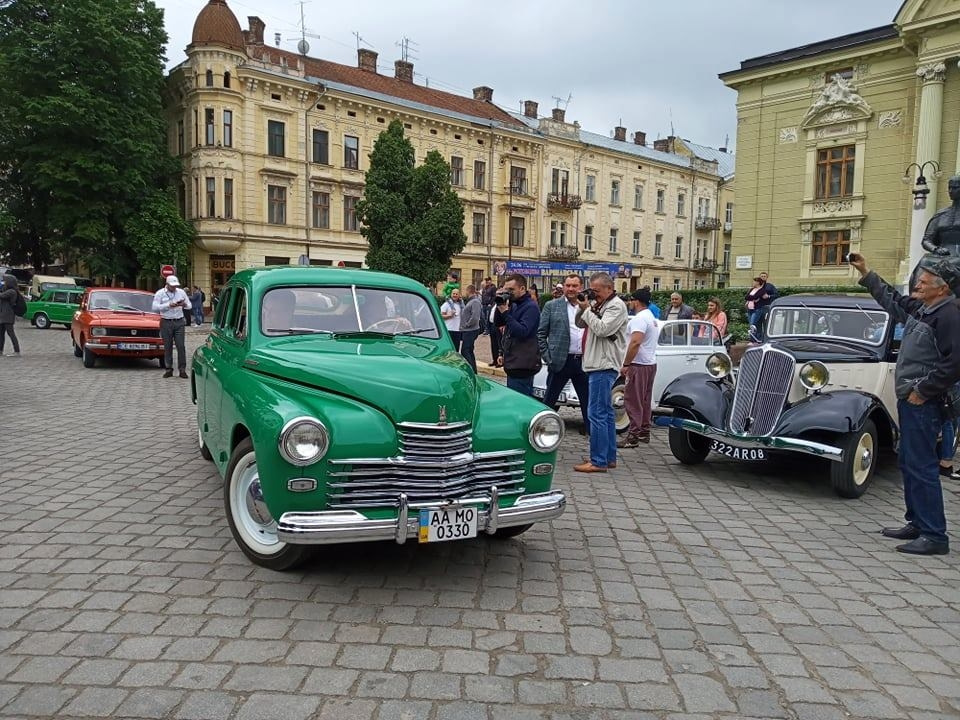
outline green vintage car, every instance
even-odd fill
[[[73,317],[78,309],[84,292],[84,288],[76,287],[69,288],[58,288],[45,290],[38,300],[27,301],[27,311],[25,316],[32,324],[41,329],[46,329],[55,323],[70,328]]]
[[[559,517],[565,508],[565,493],[551,488],[556,452],[563,436],[563,423],[555,412],[486,378],[476,376],[455,349],[428,289],[405,277],[371,271],[304,267],[277,267],[242,271],[232,277],[221,292],[209,337],[192,358],[192,393],[197,406],[200,453],[215,463],[224,480],[224,503],[230,527],[239,547],[255,563],[273,569],[287,569],[302,560],[311,545],[380,540],[430,542],[467,539],[483,534],[504,538],[521,534],[535,522]]]

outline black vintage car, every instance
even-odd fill
[[[741,461],[758,461],[789,454],[827,459],[832,487],[841,497],[854,498],[864,494],[873,476],[881,446],[896,447],[898,435],[894,372],[900,334],[888,314],[868,294],[831,295],[797,294],[774,300],[757,331],[762,342],[746,349],[735,376],[727,355],[717,354],[708,359],[705,372],[684,374],[666,387],[659,404],[674,411],[671,417],[658,418],[657,424],[669,426],[669,445],[674,456],[684,464],[701,464],[711,452]]]

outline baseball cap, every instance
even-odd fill
[[[960,266],[958,266],[957,259],[949,256],[940,256],[933,254],[927,254],[923,256],[918,264],[918,269],[922,270],[937,276],[944,280],[952,289],[956,287],[960,284]]]
[[[564,285],[562,283],[558,283],[555,285],[555,289],[564,289]]]
[[[634,290],[629,297],[633,300],[642,302],[649,305],[651,298],[651,293],[649,289],[645,288]]]
[[[171,275],[166,278],[166,285],[173,287],[179,287],[180,283],[179,279],[174,275]]]

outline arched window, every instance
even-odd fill
[[[229,71],[225,71],[223,78],[223,88],[231,88],[231,74]]]
[[[213,87],[214,80],[213,79],[213,71],[209,69],[206,72],[206,87]]]

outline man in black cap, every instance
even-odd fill
[[[862,254],[850,253],[849,260],[862,276],[860,282],[891,315],[894,321],[904,323],[904,331],[895,369],[895,388],[900,429],[899,464],[903,478],[906,509],[904,526],[882,529],[883,536],[910,541],[896,547],[899,552],[922,555],[948,554],[949,549],[942,490],[939,474],[939,456],[937,438],[945,418],[948,393],[960,379],[960,310],[950,289],[956,282],[954,265],[935,255],[927,255],[920,261],[912,296],[903,296],[868,267]]]

